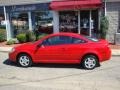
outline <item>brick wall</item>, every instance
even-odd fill
[[[119,17],[120,18],[119,14],[120,16],[120,2],[107,2],[106,7],[107,15],[109,22],[109,28],[107,36],[107,40],[108,39],[110,43],[114,43],[115,39],[115,34],[119,28],[120,21]]]

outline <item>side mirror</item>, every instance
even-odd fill
[[[37,48],[40,48],[41,46],[41,44],[39,44],[38,43]]]
[[[37,48],[41,48],[40,47],[44,48],[44,45],[43,44],[39,44],[38,46],[37,44]]]

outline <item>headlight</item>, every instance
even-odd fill
[[[11,53],[15,51],[15,48],[12,48],[10,52]]]

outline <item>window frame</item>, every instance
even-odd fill
[[[53,36],[46,39],[42,41],[42,45],[46,46],[50,46],[63,45],[76,44],[82,44],[87,42],[88,41],[78,38],[69,36],[61,35],[59,36]],[[52,44],[50,44],[49,39],[56,37],[62,38],[61,37],[63,36],[64,37],[68,37],[72,39],[67,43],[68,42],[64,43]],[[83,42],[77,43],[73,43],[73,39],[77,39],[81,41]],[[44,43],[46,40],[48,44],[45,45]],[[64,41],[63,40],[63,42],[64,42]]]
[[[119,33],[120,35],[120,11],[119,9],[118,21],[118,26],[117,33]]]

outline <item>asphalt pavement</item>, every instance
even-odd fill
[[[49,64],[38,64],[28,68],[23,68],[16,66],[16,64],[9,61],[8,58],[8,53],[6,52],[0,52],[0,90],[120,90],[120,57],[118,56],[112,56],[111,60],[103,62],[100,67],[98,67],[93,70],[85,70],[81,68],[79,68],[79,65],[75,65]]]

